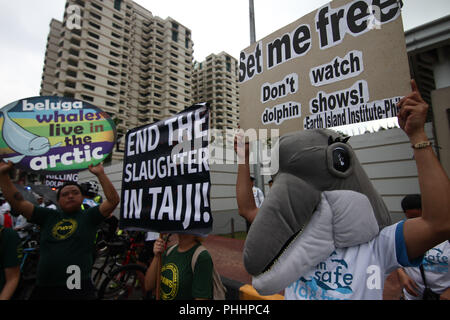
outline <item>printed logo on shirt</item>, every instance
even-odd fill
[[[345,296],[354,293],[351,286],[353,282],[353,273],[346,272],[348,268],[347,262],[343,259],[331,259],[326,262],[323,262],[316,266],[316,271],[314,272],[314,276],[309,277],[309,279],[302,277],[297,281],[291,285],[293,287],[294,293],[303,299],[312,300],[331,300],[338,299],[335,294],[329,294],[335,292],[341,295],[344,300]],[[331,256],[336,255],[336,252],[332,252]],[[326,263],[332,262],[332,266]]]
[[[179,275],[178,268],[174,263],[170,263],[164,265],[161,270],[161,296],[162,300],[174,300],[178,293],[179,281]]]
[[[445,255],[443,251],[436,247],[428,251],[424,257],[423,262],[422,261],[424,268],[425,271],[429,271],[437,273],[447,273],[448,271],[448,267],[449,257]]]
[[[77,228],[78,224],[76,220],[72,219],[64,219],[60,221],[53,227],[52,232],[52,236],[57,240],[64,240],[68,238],[72,235],[73,235]]]

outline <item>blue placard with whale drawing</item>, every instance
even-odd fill
[[[103,161],[113,150],[115,143],[116,131],[114,123],[108,114],[97,107],[85,102],[70,98],[50,96],[38,96],[19,100],[11,103],[0,109],[0,160],[6,162],[11,161],[18,168],[39,173],[76,172],[86,169],[91,164],[95,165]]]

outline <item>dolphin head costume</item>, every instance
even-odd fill
[[[273,185],[250,228],[244,247],[244,266],[253,277],[253,285],[259,293],[265,295],[278,293],[314,267],[328,258],[336,248],[346,248],[367,242],[373,239],[382,228],[391,224],[390,215],[384,203],[372,185],[350,146],[334,131],[320,129],[292,133],[279,138],[279,170],[274,179]]]

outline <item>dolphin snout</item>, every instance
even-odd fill
[[[37,137],[30,141],[28,150],[29,148],[30,155],[40,155],[46,153],[50,148],[50,144],[48,138],[44,137]]]

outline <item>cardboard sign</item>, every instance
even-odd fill
[[[280,134],[307,129],[326,128],[394,117],[397,115],[396,101],[410,92],[409,71],[400,7],[397,0],[335,0],[266,37],[241,52],[239,77],[240,85],[240,124],[242,129],[280,129]]]
[[[49,96],[39,96],[20,100],[7,105],[0,110],[0,160],[5,162],[10,161],[16,164],[17,168],[40,173],[75,172],[86,169],[91,164],[95,165],[101,162],[107,157],[114,147],[116,133],[114,123],[108,115],[98,108],[84,102],[68,98]]]
[[[121,200],[120,229],[153,231],[158,232],[208,234],[212,228],[212,218],[210,204],[210,170],[208,162],[209,155],[208,142],[209,120],[209,107],[205,104],[199,104],[191,107],[171,118],[128,131],[126,138]]]

